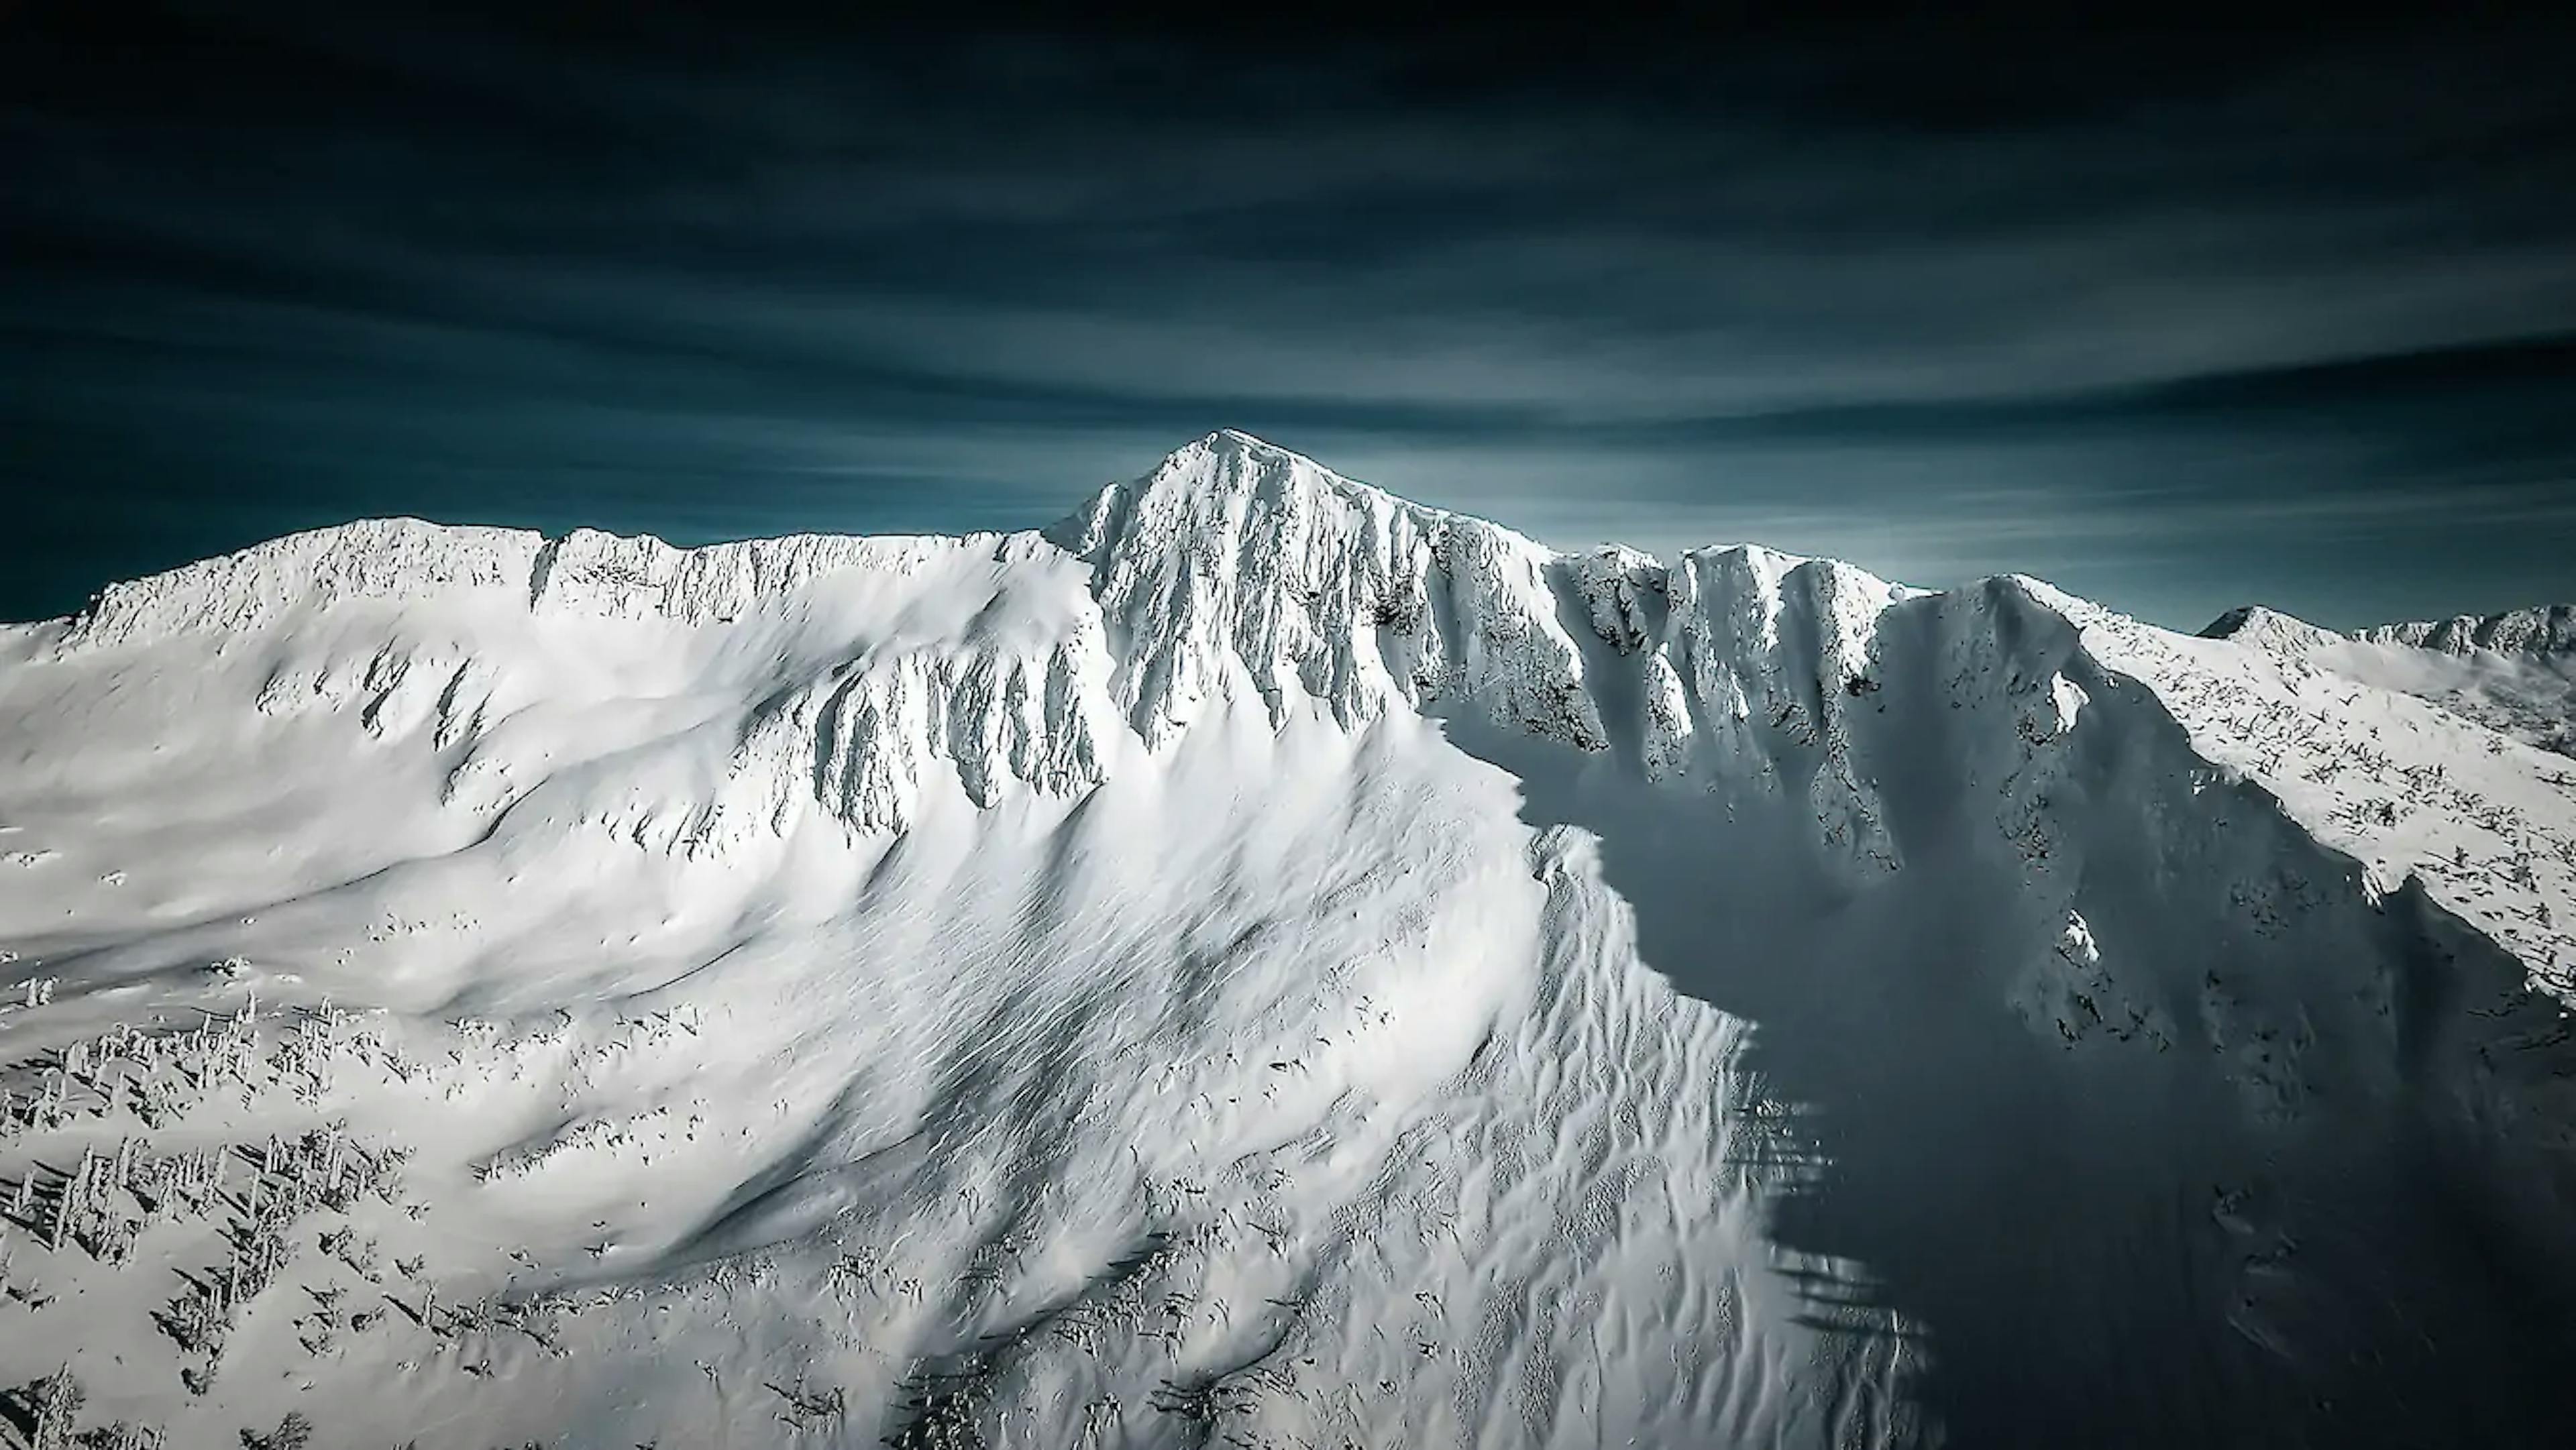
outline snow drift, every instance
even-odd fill
[[[1933,594],[1759,548],[1559,554],[1496,525],[1409,504],[1241,434],[1217,433],[1040,533],[913,539],[790,538],[710,547],[379,521],[295,537],[105,591],[79,616],[0,633],[0,1033],[0,1202],[10,1213],[0,1364],[21,1429],[213,1445],[305,1415],[329,1445],[1536,1446],[2544,1443],[2565,1421],[2576,1317],[2568,1002],[2576,963],[2576,782],[2565,759],[2333,652],[2375,648],[2267,615],[2215,639],[2169,635],[2018,577]]]

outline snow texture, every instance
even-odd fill
[[[2204,631],[2205,635],[2261,645],[2273,652],[2377,687],[2427,699],[2494,731],[2561,755],[2576,758],[2576,609],[2554,606],[2478,618],[2372,627],[2345,637],[2260,607],[2232,610]]]
[[[2576,774],[2492,710],[2564,650],[2563,614],[2345,638],[2260,610],[2186,638],[2014,577],[1935,594],[1757,547],[1558,553],[1491,523],[1417,506],[1231,431],[1201,439],[1045,531],[957,538],[790,538],[706,547],[381,521],[301,535],[105,591],[77,617],[0,631],[0,1383],[19,1434],[173,1446],[293,1442],[348,1445],[1438,1446],[2543,1444],[2566,1423],[2575,1343]]]

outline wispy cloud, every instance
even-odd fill
[[[243,529],[377,506],[712,533],[790,527],[973,527],[1048,508],[1210,426],[1249,425],[1360,474],[1566,540],[1621,535],[1661,547],[1751,535],[1937,581],[2004,569],[2071,570],[2177,623],[2254,593],[2365,617],[2576,590],[2531,539],[2576,540],[2557,499],[2576,456],[2568,349],[2525,344],[2576,330],[2576,112],[2529,34],[2369,34],[2333,46],[2166,36],[2025,41],[2001,67],[1974,30],[1771,32],[1695,46],[1613,32],[1581,69],[1508,32],[1419,47],[1325,36],[1259,46],[1202,39],[656,29],[653,18],[575,39],[379,5],[263,25],[241,8],[128,52],[73,34],[18,47],[0,131],[28,178],[6,201],[23,261],[0,294],[15,467],[45,492],[171,500],[173,463],[207,457],[284,480]],[[2456,553],[2492,538],[2501,567],[2343,575],[2431,531]]]

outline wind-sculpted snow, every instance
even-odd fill
[[[2559,761],[2320,653],[2354,645],[2274,615],[2191,641],[2012,578],[1935,595],[1759,548],[1558,553],[1494,525],[1409,504],[1238,433],[1200,440],[1046,532],[917,539],[789,538],[682,551],[649,539],[352,524],[106,591],[84,614],[0,638],[0,1205],[8,1211],[0,1382],[65,1372],[88,1392],[73,1428],[227,1445],[302,1413],[330,1445],[1791,1446],[2525,1443],[2560,1410],[2576,1275],[2570,1047],[2559,1002],[2576,827]],[[44,1434],[70,1401],[47,1390],[9,1409]]]

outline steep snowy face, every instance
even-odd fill
[[[1670,571],[1647,556],[1615,548],[1564,557],[1500,526],[1410,504],[1242,434],[1223,432],[1179,451],[1140,482],[1105,489],[1067,532],[1067,543],[1097,569],[1095,587],[1119,660],[1112,690],[1148,747],[1164,744],[1209,704],[1239,693],[1259,700],[1274,726],[1294,711],[1319,708],[1347,728],[1402,708],[1470,717],[1589,751],[1626,747],[1660,780],[1699,767],[1713,778],[1769,786],[1790,777],[1848,837],[1868,849],[1868,794],[1841,756],[1840,717],[1869,684],[1874,618],[1903,591],[1842,563],[1799,560],[1753,546],[1695,552]]]
[[[1854,773],[1847,719],[1878,686],[1877,619],[1902,591],[1843,564],[1795,560],[1754,546],[1686,554],[1671,579],[1664,637],[1646,664],[1648,698],[1660,703],[1647,713],[1643,751],[1651,777],[1699,772],[1711,786],[1734,792],[1794,790],[1812,807],[1828,841],[1889,864],[1889,843],[1877,820],[1873,787]]]
[[[2576,1059],[2555,994],[2576,995],[2576,779],[2391,663],[2439,652],[2345,639],[2260,610],[2192,640],[2016,578],[1932,594],[1758,547],[1559,553],[1494,524],[1418,506],[1231,431],[1200,439],[1046,531],[958,538],[786,538],[704,548],[384,521],[296,537],[106,591],[77,618],[0,632],[0,1201],[16,1219],[0,1304],[0,1381],[72,1367],[92,1409],[214,1444],[307,1412],[326,1443],[1197,1445],[1540,1446],[2525,1442],[2554,1409],[2576,1303]]]
[[[2243,771],[2274,794],[2318,839],[2366,863],[2379,890],[2394,890],[2410,879],[2522,961],[2534,984],[2566,1003],[2576,997],[2576,777],[2562,751],[2569,696],[2565,682],[2522,668],[2341,636],[2270,611],[2256,610],[2222,641],[2170,635],[2048,589],[2049,603],[2083,628],[2088,650],[2105,663],[2152,683],[2206,758]]]
[[[1498,525],[1417,507],[1241,433],[1221,432],[1176,452],[1142,480],[1105,489],[1077,520],[1068,543],[1097,569],[1096,594],[1118,647],[1115,693],[1147,746],[1161,746],[1209,705],[1240,686],[1258,697],[1274,723],[1316,703],[1347,728],[1394,710],[1451,701],[1587,749],[1601,748],[1602,724],[1583,683],[1583,656],[1560,620],[1552,553]]]

